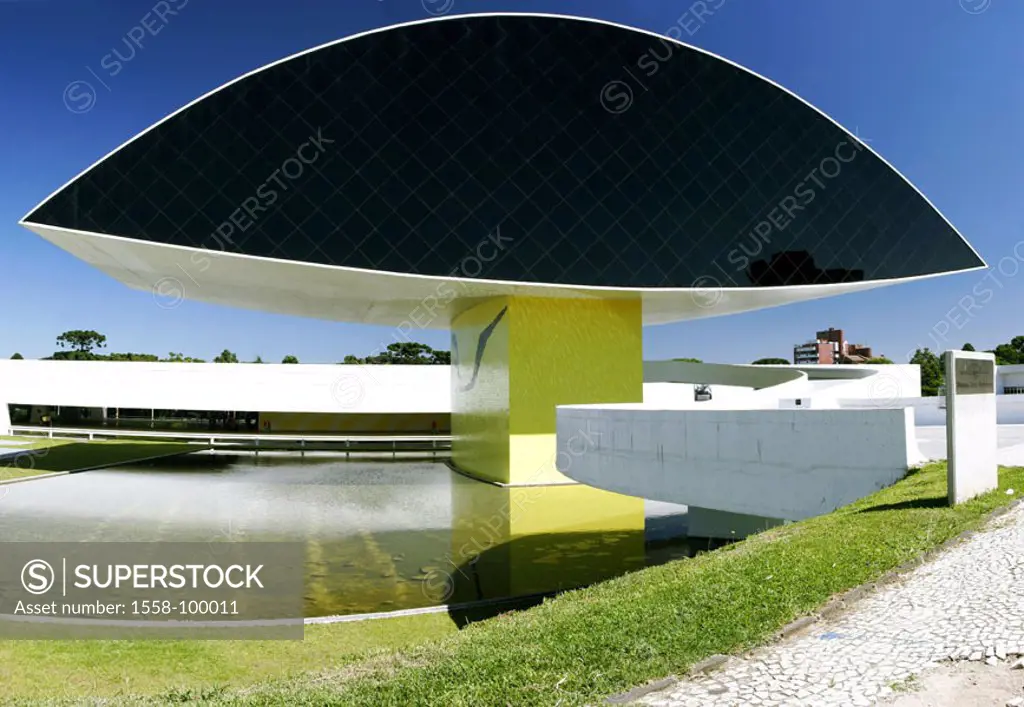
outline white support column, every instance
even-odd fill
[[[945,352],[947,456],[948,503],[955,505],[998,487],[997,452],[997,434],[994,354],[951,350]]]

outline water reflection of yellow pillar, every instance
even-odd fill
[[[452,322],[452,405],[453,462],[461,471],[478,478],[503,484],[518,485],[568,482],[555,466],[555,433],[556,405],[570,404],[641,402],[643,397],[642,349],[642,303],[637,299],[549,299],[526,297],[497,297],[466,304]]]
[[[452,550],[444,568],[453,581],[451,602],[463,602],[564,590],[588,584],[640,568],[644,565],[644,508],[642,499],[624,496],[580,485],[504,488],[457,476],[453,483]]]

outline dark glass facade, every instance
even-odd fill
[[[230,250],[258,256],[403,273],[596,286],[667,288],[715,283],[726,287],[773,286],[895,278],[964,269],[982,264],[966,243],[908,183],[826,118],[777,87],[722,60],[643,33],[585,20],[510,15],[499,17],[465,17],[395,28],[339,43],[277,64],[209,96],[128,144],[27,216],[26,221],[179,245]],[[488,239],[500,232],[503,248],[480,267],[459,269],[467,255],[494,253]]]

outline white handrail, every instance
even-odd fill
[[[435,446],[440,442],[452,443],[452,435],[339,435],[313,434],[264,434],[187,432],[150,430],[146,431],[114,429],[72,428],[41,426],[12,426],[10,430],[12,435],[24,434],[29,435],[44,434],[48,437],[73,437],[84,436],[91,440],[99,438],[131,438],[206,441],[212,445],[236,442],[254,442],[258,447],[262,443],[275,441],[284,442],[298,442],[304,448],[307,443],[326,442],[342,442],[349,446],[353,443],[387,442],[392,444],[417,442],[430,443]]]

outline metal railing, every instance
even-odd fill
[[[308,452],[337,452],[349,457],[353,454],[389,453],[396,459],[399,453],[429,453],[431,458],[436,458],[439,453],[451,451],[452,435],[355,435],[267,433],[193,432],[74,428],[39,426],[11,426],[11,435],[40,436],[55,439],[126,440],[176,442],[202,444],[211,450],[224,451],[251,452],[257,455],[261,452],[282,451],[298,452],[302,457]]]

